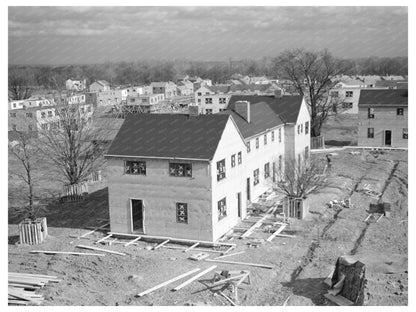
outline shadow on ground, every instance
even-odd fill
[[[357,146],[357,142],[355,141],[350,141],[344,140],[346,141],[334,140],[325,140],[325,145],[328,146],[335,146],[339,147],[346,146]]]
[[[291,288],[294,295],[308,298],[312,301],[314,305],[325,305],[325,298],[322,296],[327,292],[328,286],[324,282],[325,278],[308,278],[304,279],[296,279],[295,281],[282,283],[283,286],[286,287]]]
[[[41,217],[46,217],[47,221],[48,227],[84,228],[101,224],[103,223],[96,220],[101,219],[109,219],[108,198],[108,187],[105,187],[87,195],[86,195],[84,199],[78,202],[64,203],[60,203],[57,201],[52,202],[47,206],[43,210],[39,215]],[[21,222],[24,216],[23,214],[12,207],[13,208],[9,208],[8,223],[11,224],[17,224]]]

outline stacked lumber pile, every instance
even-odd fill
[[[45,286],[49,282],[56,283],[60,281],[56,276],[52,276],[35,274],[19,273],[9,272],[8,277],[8,305],[40,305],[44,299],[42,295],[34,293],[36,290]]]

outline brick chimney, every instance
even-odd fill
[[[274,92],[274,97],[277,98],[281,98],[283,96],[283,92],[282,89],[276,89]]]
[[[190,105],[189,104],[188,109],[189,116],[192,116],[197,117],[200,113],[200,107],[197,105]]]
[[[242,117],[249,123],[251,122],[251,115],[250,102],[248,101],[237,101],[235,104],[235,106],[234,111]]]

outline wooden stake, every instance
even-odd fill
[[[230,264],[243,265],[259,267],[269,269],[274,269],[274,267],[269,265],[258,264],[252,263],[239,262],[233,261],[220,260],[212,259],[205,259],[205,261],[212,262],[225,263]]]
[[[165,286],[176,281],[194,273],[200,270],[200,268],[195,268],[195,269],[171,279],[165,282],[151,288],[136,295],[137,297],[141,297],[156,290]]]
[[[234,253],[230,254],[226,254],[221,256],[216,257],[215,259],[221,259],[227,257],[236,255],[245,253],[245,251],[242,251]]]
[[[112,236],[112,234],[110,234],[100,239],[96,242],[94,243],[97,244],[98,244],[104,241]]]
[[[115,254],[123,256],[127,255],[123,253],[110,250],[108,250],[100,248],[89,246],[82,245],[78,245],[75,247],[80,248],[86,249],[99,251],[104,252]]]
[[[207,269],[199,273],[193,277],[176,287],[171,290],[173,291],[177,291],[188,285],[197,279],[211,271],[217,267],[215,264]]]

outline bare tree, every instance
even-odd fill
[[[55,116],[48,119],[46,119],[46,123],[39,125],[41,140],[41,149],[44,155],[49,158],[62,178],[61,180],[66,184],[72,185],[84,182],[90,174],[99,169],[102,164],[104,151],[99,142],[106,141],[105,129],[94,127],[93,122],[93,115],[92,104],[87,105],[83,104],[61,104],[55,107]]]
[[[279,178],[275,181],[273,185],[275,189],[289,197],[303,198],[312,193],[318,191],[327,186],[328,186],[327,181],[323,173],[324,167],[324,163],[301,157],[297,159],[287,159],[284,164],[284,168],[281,173]]]
[[[274,59],[274,65],[276,69],[281,75],[290,80],[301,95],[304,96],[310,109],[311,117],[311,136],[315,137],[320,136],[320,132],[322,125],[330,113],[334,111],[334,102],[329,99],[329,92],[338,82],[335,78],[347,69],[344,63],[336,59],[326,50],[319,52],[312,52],[301,49],[296,49],[283,52],[280,56]]]
[[[38,145],[35,138],[28,133],[17,131],[13,133],[17,136],[13,141],[9,143],[9,150],[12,156],[20,162],[24,170],[24,173],[15,173],[28,187],[28,205],[23,207],[23,209],[27,217],[34,221],[37,217],[37,213],[39,210],[39,206],[36,210],[34,203],[35,199],[34,182],[34,172],[36,167],[36,163],[39,152]]]
[[[8,85],[9,95],[12,100],[21,100],[29,98],[31,95],[32,91],[29,85],[29,80],[27,76],[22,72],[20,72],[14,69],[15,70],[9,70]]]

